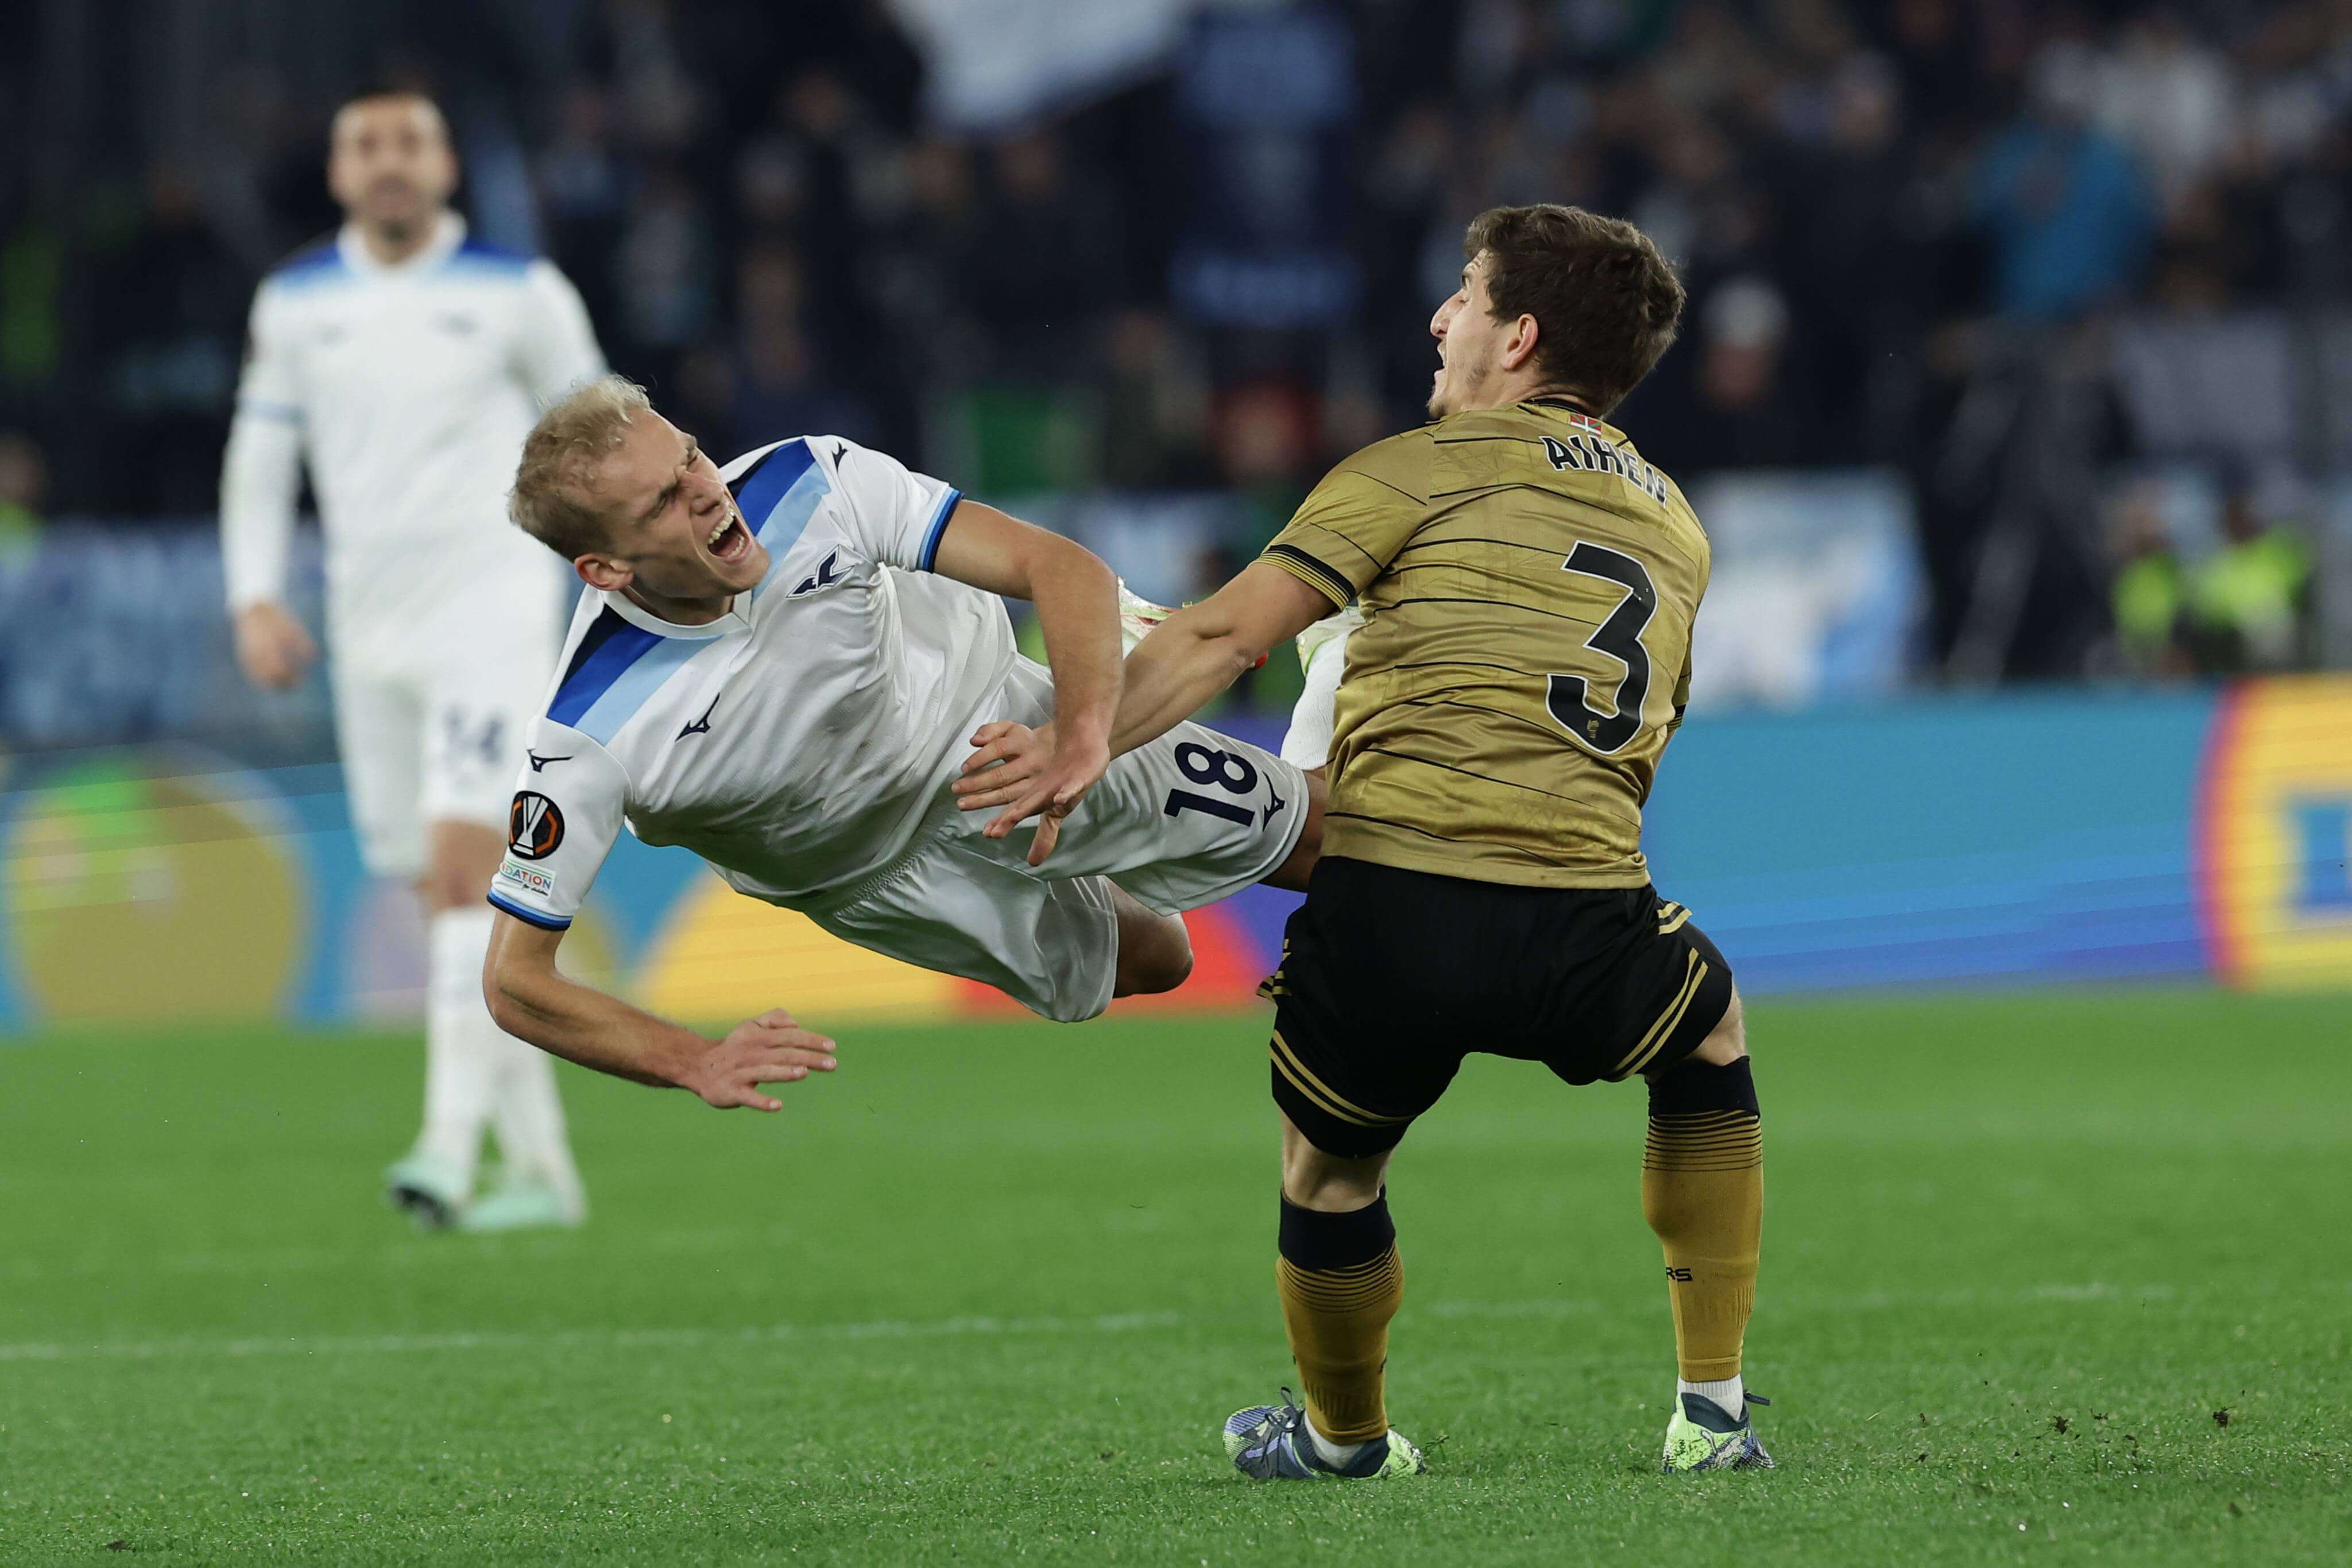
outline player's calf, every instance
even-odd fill
[[[1688,1058],[1651,1076],[1649,1124],[1643,1174],[1643,1214],[1662,1243],[1676,1336],[1678,1384],[1664,1464],[1669,1471],[1771,1466],[1750,1427],[1742,1373],[1744,1331],[1752,1310],[1759,1252],[1762,1197],[1760,1113],[1736,992],[1723,1019]]]

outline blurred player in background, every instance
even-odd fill
[[[317,647],[286,603],[287,562],[301,463],[307,462],[326,537],[331,665],[341,755],[362,856],[373,874],[415,880],[428,917],[427,1061],[424,1129],[412,1151],[385,1173],[388,1197],[426,1225],[492,1229],[579,1222],[585,1206],[548,1058],[497,1029],[483,1002],[479,978],[492,919],[479,894],[502,856],[508,793],[558,648],[568,585],[503,517],[514,455],[544,402],[604,369],[589,320],[575,290],[552,266],[472,240],[449,204],[459,175],[446,121],[424,93],[390,87],[352,96],[334,119],[327,177],[349,220],[339,233],[297,254],[263,281],[252,307],[248,354],[224,467],[221,509],[228,601],[240,664],[257,685],[280,689],[299,681]],[[483,1134],[494,1126],[504,1169],[497,1189],[475,1196]]]
[[[1423,428],[1368,446],[1328,474],[1257,562],[1205,602],[1174,612],[1130,656],[1112,749],[1140,744],[1195,710],[1276,640],[1302,632],[1310,688],[1284,754],[1305,768],[1329,758],[1328,836],[1275,979],[1272,1091],[1286,1121],[1277,1287],[1307,1404],[1249,1407],[1226,1423],[1226,1450],[1257,1479],[1409,1475],[1422,1456],[1386,1423],[1387,1326],[1402,1301],[1402,1271],[1385,1196],[1390,1155],[1475,1051],[1540,1061],[1570,1085],[1644,1075],[1651,1094],[1643,1208],[1664,1248],[1680,1373],[1663,1457],[1669,1472],[1770,1467],[1751,1424],[1740,1368],[1761,1239],[1760,1119],[1729,967],[1684,907],[1656,894],[1641,846],[1642,808],[1688,696],[1691,628],[1711,570],[1709,542],[1678,488],[1603,420],[1673,342],[1685,294],[1667,263],[1638,229],[1570,207],[1493,209],[1469,226],[1461,286],[1431,319],[1441,358]],[[1009,758],[976,806],[993,804],[1034,768],[1042,739]]]

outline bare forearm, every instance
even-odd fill
[[[1032,576],[1031,591],[1054,676],[1056,733],[1067,737],[1108,737],[1119,703],[1122,679],[1116,577],[1099,559],[1081,549],[1055,552],[1052,559]]]
[[[616,998],[571,981],[552,970],[494,974],[487,991],[493,1018],[505,1031],[581,1066],[655,1087],[687,1088],[686,1069],[710,1048],[709,1039],[636,1009]]]
[[[1197,605],[1173,612],[1129,657],[1110,742],[1112,755],[1120,755],[1150,742],[1188,718],[1251,668],[1265,652],[1208,612],[1209,605]]]

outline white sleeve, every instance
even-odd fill
[[[616,759],[587,735],[542,716],[531,727],[526,764],[510,807],[509,847],[488,890],[488,903],[510,915],[544,929],[562,930],[572,924],[624,826],[628,778]]]
[[[518,341],[519,371],[528,390],[541,404],[549,403],[574,385],[604,374],[606,369],[588,314],[576,289],[551,262],[533,261],[525,279],[525,307]]]
[[[1335,729],[1335,706],[1345,667],[1348,634],[1344,633],[1320,641],[1307,656],[1303,686],[1279,751],[1284,759],[1306,770],[1327,767]]]
[[[256,295],[250,316],[247,353],[221,479],[220,522],[227,602],[232,614],[256,603],[283,599],[302,449],[302,414],[298,381],[268,283]]]
[[[807,437],[812,449],[832,466],[835,486],[843,501],[843,515],[855,542],[874,560],[909,570],[932,571],[940,537],[962,494],[944,482],[912,471],[895,458],[835,435]]]

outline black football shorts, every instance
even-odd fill
[[[1364,1157],[1395,1146],[1412,1122],[1437,1102],[1471,1051],[1541,1062],[1570,1085],[1621,1079],[1675,1063],[1694,1051],[1727,1013],[1733,992],[1730,967],[1682,905],[1661,900],[1653,889],[1559,889],[1476,882],[1329,856],[1316,866],[1307,900],[1287,923],[1283,965],[1265,988],[1276,1002],[1272,1081],[1276,1103],[1317,1147],[1339,1157]]]

